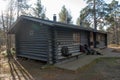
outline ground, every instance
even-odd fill
[[[95,60],[89,64],[78,69],[79,70],[73,71],[67,70],[58,68],[53,66],[54,65],[45,65],[39,61],[24,59],[25,58],[21,59],[22,58],[15,60],[17,59],[11,58],[10,59],[10,60],[2,55],[0,55],[0,80],[120,80],[120,75],[119,77],[120,71],[120,58],[110,57],[112,58],[100,58]],[[118,49],[114,49],[113,52],[117,50],[118,52]]]

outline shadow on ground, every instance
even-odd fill
[[[8,62],[10,68],[11,76],[12,80],[36,80],[35,77],[38,76],[37,74],[43,65],[45,65],[45,64],[39,61],[31,60],[23,58],[20,58],[16,60],[15,58],[11,58],[13,59],[9,59]],[[40,78],[37,80],[42,80]]]
[[[18,59],[13,61],[12,62],[11,60],[9,64],[11,68],[10,70],[12,71],[10,71],[12,75],[12,80],[16,80],[16,76],[17,78],[17,80],[74,80],[76,76],[77,75],[74,75],[75,72],[65,70],[59,69],[53,66],[50,66],[50,65],[46,67],[45,63],[39,61],[31,60],[27,59],[29,60],[23,59]],[[72,77],[69,77],[70,76]]]

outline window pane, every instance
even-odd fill
[[[74,34],[73,32],[73,41],[76,43],[80,43],[80,33],[79,32],[75,32]]]

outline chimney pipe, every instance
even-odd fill
[[[56,14],[54,14],[53,17],[53,21],[57,22],[56,21]]]

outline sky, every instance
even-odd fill
[[[55,14],[57,15],[57,20],[58,18],[60,10],[61,12],[61,8],[64,4],[65,6],[68,10],[70,10],[71,15],[73,16],[73,20],[74,20],[79,16],[80,10],[86,6],[86,5],[85,1],[81,0],[42,0],[42,5],[43,3],[44,7],[45,5],[47,10],[46,13],[50,13],[48,15],[51,20],[54,13]]]
[[[76,23],[76,21],[80,14],[80,11],[87,5],[85,1],[86,0],[41,0],[42,4],[46,7],[47,11],[46,9],[46,13],[50,20],[52,20],[53,14],[57,14],[57,20],[58,18],[60,10],[61,12],[61,8],[64,4],[65,6],[69,11],[70,9],[71,15],[72,15],[74,24]],[[113,0],[104,0],[108,3],[109,3]],[[119,1],[120,4],[120,0],[116,0]]]
[[[73,22],[76,23],[76,19],[79,17],[80,11],[81,10],[87,5],[85,2],[85,0],[41,0],[42,4],[42,6],[43,4],[46,9],[46,15],[50,20],[54,19],[52,18],[54,13],[55,15],[56,13],[57,19],[58,21],[58,16],[60,15],[58,15],[61,10],[61,8],[64,4],[69,11],[70,9],[71,14],[73,18]],[[0,0],[0,11],[4,10],[7,6],[7,1],[9,0]],[[33,4],[34,4],[36,0],[28,0]],[[107,3],[108,1],[108,3],[112,1],[113,0],[105,0]],[[120,0],[116,0],[119,1],[120,4]]]
[[[2,10],[5,10],[7,6],[7,3],[6,3],[7,1],[6,0],[0,0],[0,13]],[[1,13],[0,14],[1,14]]]

